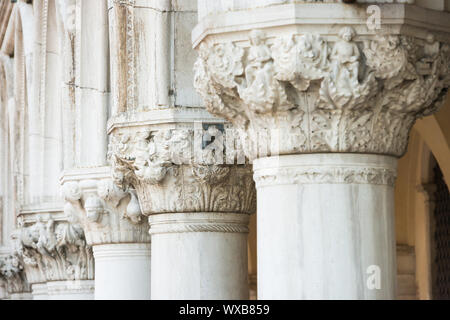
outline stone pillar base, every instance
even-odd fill
[[[151,249],[150,244],[138,243],[132,243],[128,244],[113,244],[97,245],[93,246],[95,261],[95,300],[150,300],[150,293]]]
[[[75,280],[73,281],[53,281],[47,282],[48,292],[48,300],[94,300],[94,280]]]
[[[258,229],[258,299],[394,299],[396,284],[396,255],[394,221],[394,185],[397,161],[394,157],[362,154],[306,154],[264,158],[254,161],[254,175],[257,187]]]
[[[248,299],[247,237],[248,231],[249,215],[245,214],[225,213],[199,213],[156,214],[149,217],[150,231],[152,238],[152,299],[187,299],[200,300],[204,299],[223,300]]]

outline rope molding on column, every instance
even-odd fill
[[[247,225],[241,224],[207,224],[203,223],[201,224],[161,224],[155,225],[150,227],[149,233],[152,235],[156,234],[179,233],[204,232],[234,233],[248,233],[249,229]]]

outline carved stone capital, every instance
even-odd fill
[[[19,227],[12,236],[15,248],[15,254],[20,260],[22,264],[28,280],[30,284],[52,281],[79,280],[91,280],[94,276],[94,269],[92,251],[91,247],[87,244],[82,226],[77,216],[73,215],[64,219],[53,220],[53,214],[37,214],[32,222],[24,222],[22,217],[19,218]]]
[[[150,237],[148,234],[148,223],[146,218],[142,214],[135,190],[129,187],[122,189],[115,185],[111,178],[110,167],[78,169],[66,172],[62,180],[63,191],[66,202],[64,210],[68,215],[73,213],[80,217],[86,236],[87,244],[92,245],[118,243],[127,243],[131,242],[144,243],[150,242]]]
[[[9,294],[15,294],[19,293],[30,292],[31,288],[27,280],[24,270],[23,266],[19,258],[15,255],[7,255],[9,256],[0,257],[0,279],[6,282],[6,288]]]
[[[398,34],[368,35],[359,36],[352,27],[342,26],[337,33],[324,34],[285,32],[272,32],[271,36],[260,30],[248,31],[248,41],[229,41],[230,36],[215,36],[213,40],[204,40],[198,47],[199,57],[195,65],[195,86],[205,102],[208,111],[231,122],[241,131],[247,156],[253,159],[260,157],[260,150],[268,150],[263,156],[291,154],[338,152],[383,154],[399,157],[405,153],[410,129],[416,119],[434,113],[440,106],[450,85],[450,45],[436,40],[434,33],[429,33],[425,39]]]
[[[147,215],[161,213],[192,212],[222,212],[245,213],[251,214],[255,212],[255,190],[250,168],[248,164],[237,165],[233,164],[225,164],[224,155],[224,145],[220,133],[221,129],[220,125],[210,125],[206,130],[206,141],[203,128],[198,131],[191,128],[174,128],[150,129],[146,126],[142,127],[130,127],[125,130],[117,130],[112,135],[109,155],[113,170],[114,181],[121,188],[134,188],[137,193],[143,214]]]

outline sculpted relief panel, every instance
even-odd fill
[[[230,121],[243,132],[247,154],[251,159],[261,147],[269,148],[271,155],[320,152],[354,152],[383,154],[400,156],[405,152],[409,131],[415,119],[432,113],[438,109],[450,84],[450,58],[449,45],[436,41],[432,33],[424,40],[398,35],[381,35],[368,39],[358,39],[352,27],[343,27],[337,38],[306,34],[267,39],[263,31],[253,29],[249,36],[249,48],[237,43],[200,44],[196,66],[195,85],[210,112]]]

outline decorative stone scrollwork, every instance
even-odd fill
[[[17,256],[13,255],[9,255],[4,257],[0,257],[0,279],[2,278],[6,282],[7,290],[9,294],[28,292],[30,292],[30,286],[27,281],[25,273],[23,272],[23,268],[22,264],[20,260]]]
[[[195,65],[195,87],[203,98],[209,111],[230,121],[242,131],[243,144],[248,157],[255,159],[259,149],[268,149],[267,155],[334,152],[373,153],[400,156],[405,152],[410,128],[416,119],[435,112],[439,107],[450,85],[450,46],[435,40],[431,33],[426,40],[400,35],[379,35],[359,40],[352,27],[343,27],[338,37],[305,33],[301,35],[291,34],[287,36],[267,39],[262,31],[254,30],[250,32],[249,46],[231,42],[211,44],[201,43],[198,49],[199,57]]]
[[[112,164],[114,181],[120,188],[135,188],[142,211],[146,215],[157,213],[196,212],[218,212],[255,213],[255,191],[250,169],[248,165],[231,165],[223,164],[224,148],[222,141],[218,139],[213,141],[207,146],[202,149],[202,135],[191,129],[164,129],[151,131],[145,130],[139,130],[127,133],[118,131],[113,135],[110,145],[109,157]],[[213,135],[219,129],[212,125],[207,131]]]

